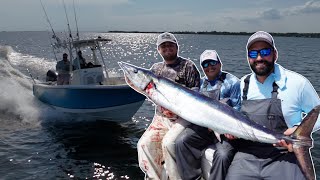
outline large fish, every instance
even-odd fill
[[[207,97],[180,85],[165,78],[157,76],[149,70],[142,68],[123,62],[118,63],[122,69],[129,85],[138,92],[144,95],[156,104],[169,110],[186,120],[197,125],[209,128],[220,134],[228,133],[240,138],[260,142],[274,144],[283,139],[293,144],[293,150],[299,162],[299,166],[307,180],[315,180],[316,178],[312,159],[310,154],[310,150],[313,146],[313,140],[311,137],[312,130],[319,114],[320,106],[317,106],[306,115],[301,124],[291,136],[286,136],[280,133],[275,132],[251,121],[241,113],[235,110],[229,106],[218,101]]]

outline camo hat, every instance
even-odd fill
[[[257,32],[250,36],[249,40],[248,38],[247,47],[246,45],[247,49],[248,50],[252,44],[256,42],[261,41],[268,43],[273,49],[276,49],[273,37],[268,33],[264,31],[257,31]]]
[[[220,59],[218,53],[214,50],[205,50],[200,56],[200,64],[201,66],[203,62],[207,60],[211,60],[220,62]]]
[[[161,44],[165,42],[171,42],[177,44],[178,44],[177,40],[173,34],[168,32],[165,32],[159,35],[156,43],[157,47]]]

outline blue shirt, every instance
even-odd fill
[[[229,98],[229,100],[227,102],[227,104],[237,110],[240,110],[241,101],[240,84],[240,80],[235,76],[229,73],[226,74],[226,78],[224,81],[221,85],[220,94],[220,100],[222,99]],[[214,90],[218,88],[217,84],[218,80],[222,73],[220,72],[219,76],[214,80],[212,81],[210,81],[205,77],[202,78],[200,84],[200,91],[208,90],[206,91]],[[203,85],[205,81],[208,81],[210,85],[209,84],[205,90]]]
[[[302,119],[302,113],[307,113],[311,111],[315,106],[320,105],[320,101],[319,97],[317,93],[308,79],[301,75],[295,72],[286,69],[279,65],[280,64],[275,63],[274,72],[268,76],[264,83],[261,83],[257,80],[255,75],[251,75],[247,97],[248,100],[252,100],[261,99],[271,98],[271,93],[273,89],[272,85],[274,81],[279,87],[278,92],[278,99],[281,99],[282,112],[286,122],[287,126],[290,128],[301,123]],[[319,116],[317,122],[315,125],[313,130],[318,130],[320,126]],[[242,89],[244,88],[244,80],[245,76],[241,80],[241,98],[243,93]]]

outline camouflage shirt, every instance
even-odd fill
[[[200,74],[194,63],[190,60],[185,59],[180,57],[178,57],[176,63],[174,64],[167,64],[164,62],[155,63],[151,68],[151,71],[155,74],[159,76],[164,77],[191,89],[195,87],[198,88],[200,87]]]

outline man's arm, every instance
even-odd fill
[[[230,103],[229,105],[235,109],[239,111],[240,111],[241,105],[241,94],[240,85],[240,81],[236,81],[235,83],[231,85],[230,92]]]
[[[230,89],[230,103],[229,105],[235,109],[239,111],[241,107],[241,95],[240,84],[240,80],[236,79],[231,79],[232,81]],[[230,140],[236,139],[238,138],[230,134],[224,134],[225,137]]]
[[[302,112],[308,113],[309,112],[316,106],[320,104],[320,100],[318,95],[317,93],[310,82],[306,78],[306,81],[302,89],[300,98],[300,103]],[[293,152],[292,143],[288,142],[288,144],[285,140],[281,139],[277,144],[274,144],[274,146],[281,146],[287,148],[289,152]],[[298,124],[290,128],[288,128],[283,134],[288,136],[292,134],[297,128],[299,124]],[[315,131],[319,129],[320,127],[320,117],[319,115],[316,123],[313,129]]]
[[[200,88],[200,74],[198,70],[193,62],[189,63],[191,64],[187,64],[186,70],[185,74],[186,72],[186,78],[185,76],[186,82],[186,87],[190,88],[191,89],[195,87],[198,88]]]
[[[307,113],[309,113],[315,106],[320,105],[320,101],[318,93],[317,93],[312,85],[309,80],[306,80],[306,82],[302,90],[301,95],[300,101],[301,107],[302,112]],[[319,130],[320,128],[320,117],[319,115],[316,123],[313,129],[313,131]]]

